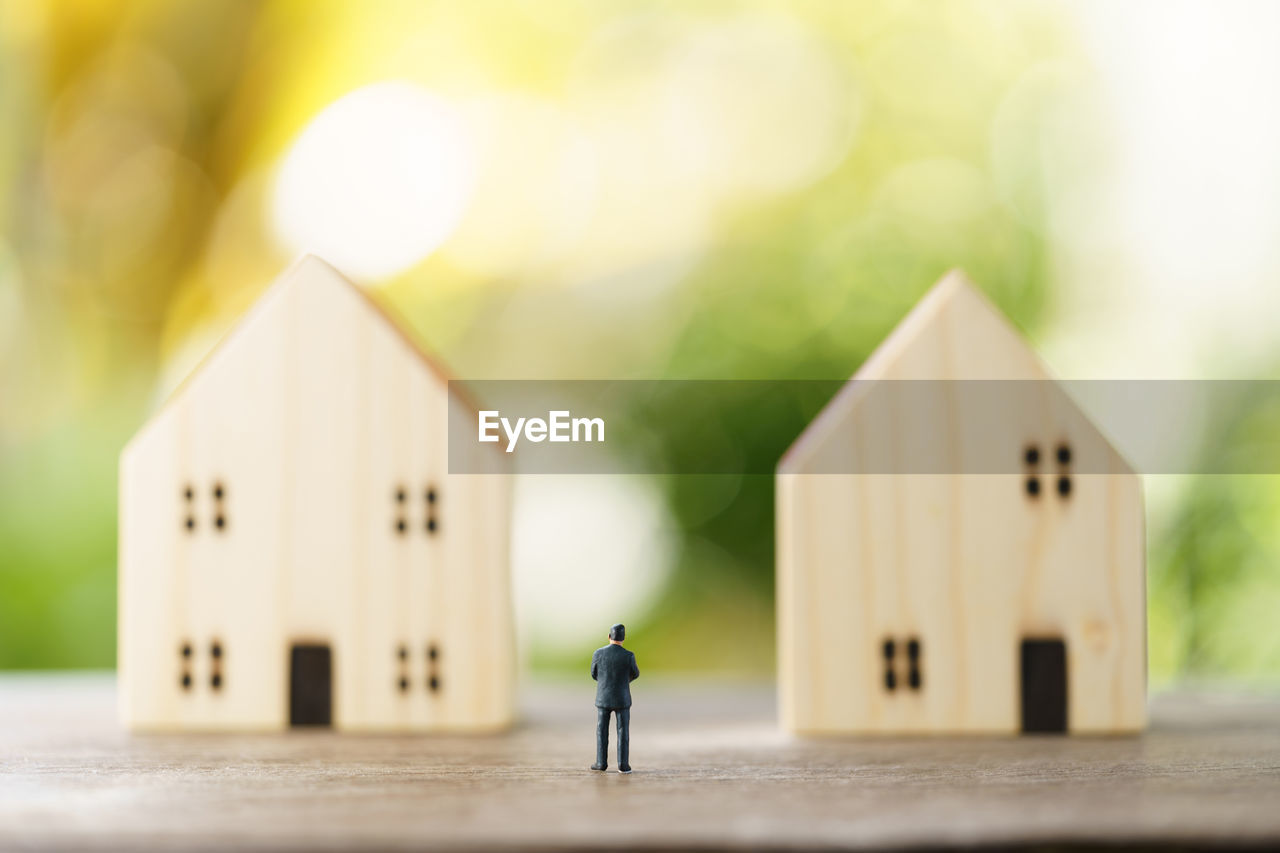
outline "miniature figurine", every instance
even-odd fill
[[[629,762],[629,720],[631,703],[630,682],[638,677],[639,673],[634,654],[621,646],[626,634],[624,624],[614,624],[608,634],[609,644],[595,651],[592,658],[591,677],[597,682],[596,705],[598,714],[597,729],[597,759],[590,769],[598,771],[607,771],[608,731],[611,713],[616,715],[618,739],[617,751],[620,773],[631,774]]]

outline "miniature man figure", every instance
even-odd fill
[[[629,762],[629,716],[631,704],[630,682],[640,676],[634,654],[621,646],[626,634],[624,624],[614,624],[608,634],[609,644],[595,651],[592,658],[591,677],[597,682],[596,705],[598,713],[597,732],[597,759],[591,770],[602,771],[607,770],[608,733],[610,714],[616,714],[618,739],[617,751],[620,773],[631,773]]]

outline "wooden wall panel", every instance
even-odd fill
[[[182,701],[190,728],[257,728],[283,725],[282,679],[278,660],[269,652],[276,648],[279,626],[281,577],[275,569],[281,559],[282,505],[287,499],[278,462],[285,450],[283,390],[288,380],[284,355],[289,344],[285,312],[267,312],[206,368],[206,377],[177,403],[181,414],[181,463],[189,466],[187,481],[195,491],[196,530],[178,541],[188,567],[181,610],[194,653],[194,685]]]
[[[389,335],[373,334],[369,341],[369,404],[367,412],[367,478],[368,512],[364,519],[365,557],[360,566],[365,579],[361,589],[362,627],[359,646],[353,652],[364,664],[357,675],[363,686],[357,712],[348,722],[353,728],[405,729],[410,725],[409,700],[416,676],[410,643],[410,607],[413,600],[409,587],[411,564],[409,550],[416,514],[415,485],[408,462],[412,445],[423,438],[415,433],[410,417],[411,404],[409,379],[413,366],[400,341]],[[403,520],[406,529],[402,534],[396,525]],[[402,662],[398,654],[402,646],[406,655]],[[408,682],[402,691],[399,684],[402,677]],[[405,500],[396,500],[401,491]]]
[[[159,415],[122,453],[119,486],[120,525],[118,586],[120,603],[118,626],[119,709],[122,720],[139,727],[158,728],[178,720],[182,668],[177,642],[182,626],[176,608],[189,567],[178,557],[177,538],[183,534],[186,514],[177,491],[182,478],[178,468],[177,433],[173,426],[175,413],[171,409]]]

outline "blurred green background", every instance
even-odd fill
[[[1280,358],[1272,327],[1276,295],[1280,120],[1269,107],[1280,21],[1270,4],[983,2],[281,2],[0,2],[0,668],[112,667],[115,657],[116,457],[155,406],[298,251],[317,251],[392,306],[461,378],[834,378],[847,376],[947,268],[963,267],[1067,377],[1272,377]],[[514,555],[519,615],[528,659],[536,669],[576,668],[619,618],[653,670],[767,674],[773,666],[772,479],[723,477],[531,478],[519,484]],[[1150,655],[1153,681],[1201,678],[1280,682],[1280,490],[1272,477],[1149,477]],[[742,430],[726,412],[678,419],[658,441],[668,454],[725,453],[774,460],[805,425],[795,412]],[[1240,429],[1275,430],[1280,414],[1243,412]],[[1241,436],[1207,435],[1205,455]]]

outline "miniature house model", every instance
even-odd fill
[[[491,729],[512,721],[514,657],[508,569],[509,485],[496,452],[466,466],[495,474],[449,475],[447,442],[451,392],[445,376],[364,293],[318,259],[306,257],[282,276],[122,453],[120,478],[119,656],[121,713],[126,724],[139,729],[273,729],[313,723],[351,730]]]
[[[1107,733],[1141,730],[1145,723],[1145,547],[1141,480],[1071,401],[1004,317],[962,276],[953,272],[931,290],[785,454],[778,469],[778,654],[780,715],[785,729],[805,733],[907,733],[1056,731]],[[879,380],[1021,380],[1012,382],[885,382]],[[917,451],[935,456],[919,462],[910,456]],[[1009,460],[996,467],[987,456]]]

